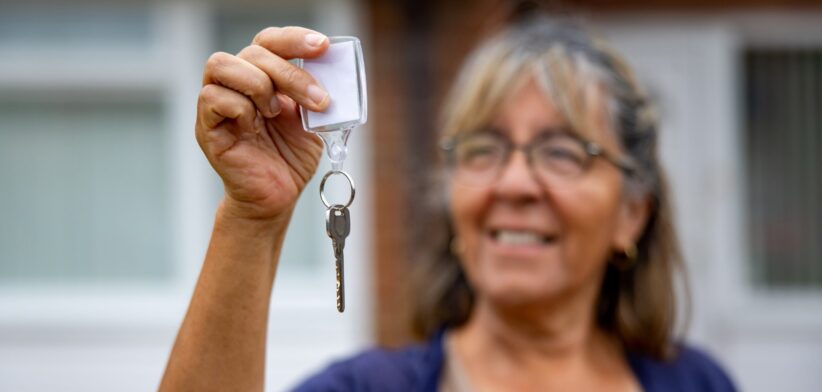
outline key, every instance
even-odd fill
[[[350,218],[349,211],[344,205],[335,204],[328,209],[326,215],[326,227],[327,235],[331,238],[335,256],[336,278],[336,304],[338,312],[343,313],[345,306],[344,279],[344,252],[345,240],[350,231]]]

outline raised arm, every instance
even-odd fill
[[[302,130],[297,104],[317,111],[326,109],[330,99],[311,76],[288,62],[291,57],[316,57],[327,49],[329,43],[326,37],[313,31],[297,27],[263,29],[254,39],[253,43],[236,55],[215,52],[206,63],[198,105],[195,131],[197,141],[211,165],[224,182],[225,195],[217,211],[210,243],[192,299],[173,348],[160,387],[161,391],[238,391],[261,390],[264,384],[265,344],[270,297],[279,257],[289,220],[299,194],[315,171],[322,152],[322,142],[314,135]]]

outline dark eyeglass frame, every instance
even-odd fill
[[[565,129],[544,131],[524,144],[515,144],[501,132],[493,129],[463,133],[457,136],[444,139],[440,144],[440,149],[446,153],[448,165],[452,168],[456,163],[456,147],[464,140],[482,135],[489,135],[504,142],[505,154],[502,162],[507,163],[513,152],[518,150],[523,152],[531,165],[531,150],[547,139],[559,137],[567,137],[580,144],[585,152],[590,158],[583,167],[586,172],[592,161],[598,157],[602,158],[615,166],[628,176],[633,176],[637,170],[628,158],[615,156],[607,152],[598,144],[584,138],[580,135]]]

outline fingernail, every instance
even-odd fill
[[[308,45],[314,47],[319,47],[324,42],[326,38],[323,34],[312,33],[305,36],[305,40]]]
[[[277,96],[276,95],[271,99],[270,104],[270,108],[272,116],[276,116],[280,113],[281,109]]]
[[[318,86],[313,84],[308,86],[307,90],[307,94],[309,97],[316,105],[321,106],[325,101],[328,97],[328,93],[322,89]]]

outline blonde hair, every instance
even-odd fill
[[[536,15],[518,21],[482,44],[469,56],[447,98],[442,119],[442,134],[446,139],[479,129],[488,124],[506,97],[529,80],[535,80],[566,120],[572,130],[589,139],[594,135],[596,113],[604,111],[625,156],[636,169],[625,180],[631,197],[648,197],[652,205],[648,221],[638,242],[636,261],[630,268],[619,268],[617,263],[608,263],[597,307],[597,320],[600,327],[616,336],[627,349],[661,358],[670,357],[676,320],[675,273],[682,265],[672,221],[671,206],[663,170],[657,156],[657,121],[653,110],[627,64],[601,40],[576,24],[553,20],[544,15]],[[411,282],[416,288],[412,319],[414,330],[419,336],[426,336],[441,328],[461,325],[469,318],[475,296],[450,246],[454,236],[445,203],[440,203],[426,243],[430,245],[415,264]]]

